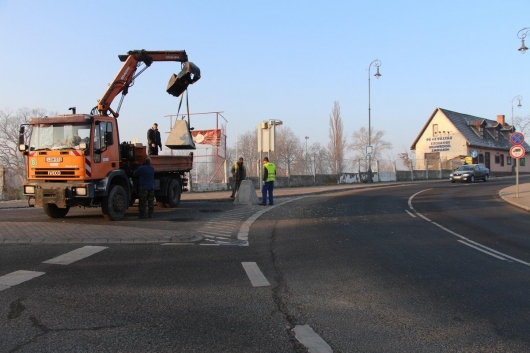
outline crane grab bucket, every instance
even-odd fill
[[[200,79],[200,69],[195,65],[191,62],[184,62],[182,71],[178,74],[173,74],[170,79],[167,86],[166,92],[176,97],[180,96],[187,88],[189,84],[193,84]]]

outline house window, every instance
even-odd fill
[[[504,165],[504,156],[502,153],[500,156],[500,166],[503,167]]]
[[[433,124],[433,136],[437,136],[438,132],[439,132],[438,129],[438,124]]]
[[[525,166],[525,158],[520,158],[519,161],[519,165],[521,166]]]
[[[499,155],[496,155],[495,158],[495,164],[499,164],[500,163],[500,159]]]
[[[496,128],[494,131],[494,135],[496,141],[497,140],[499,139],[499,132]]]
[[[507,156],[507,165],[511,165],[512,163],[512,157],[511,156]]]
[[[479,154],[479,163],[484,163],[484,154]]]

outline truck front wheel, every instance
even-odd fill
[[[56,204],[46,203],[43,206],[44,212],[51,218],[64,218],[67,214],[69,211],[69,207],[63,208],[59,208]]]
[[[103,199],[102,206],[102,212],[104,216],[107,220],[117,221],[122,219],[125,215],[128,205],[126,192],[122,186],[118,185],[111,186],[111,188],[107,197]]]
[[[181,195],[181,187],[179,181],[176,179],[172,179],[169,185],[166,199],[166,203],[165,201],[167,207],[175,208],[179,206]]]

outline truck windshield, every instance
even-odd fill
[[[86,143],[86,148],[89,148],[91,125],[89,124],[40,124],[33,126],[29,145],[31,151],[42,150],[76,149],[80,149],[80,143],[82,142]]]

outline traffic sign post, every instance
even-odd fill
[[[524,142],[524,134],[520,132],[515,132],[510,135],[510,141],[512,145],[519,146],[523,144]]]
[[[515,132],[510,135],[510,141],[513,146],[510,149],[510,155],[515,159],[516,163],[516,199],[519,195],[519,172],[520,158],[524,157],[526,151],[522,145],[524,142],[524,134],[520,132]]]

